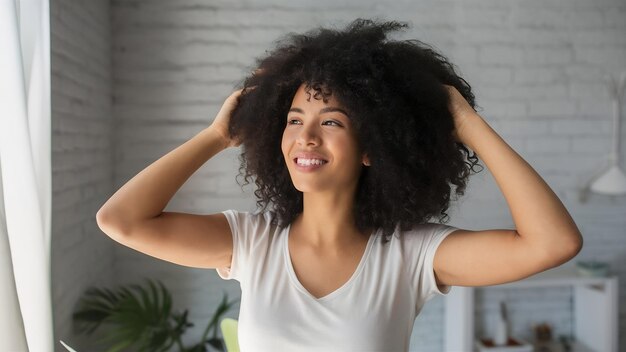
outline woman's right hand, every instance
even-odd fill
[[[242,142],[238,139],[230,137],[229,126],[230,118],[237,104],[238,97],[240,96],[243,89],[240,89],[235,91],[226,99],[217,115],[212,123],[209,128],[215,130],[224,140],[225,145],[228,147],[238,147]]]

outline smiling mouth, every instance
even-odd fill
[[[325,164],[329,162],[328,161],[321,159],[313,159],[295,158],[294,161],[298,166],[308,167],[309,166],[320,166]]]

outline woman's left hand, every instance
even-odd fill
[[[447,85],[443,85],[448,91],[450,98],[448,107],[454,119],[455,127],[453,134],[454,138],[459,142],[467,144],[463,133],[467,126],[473,123],[470,121],[479,116],[467,101],[454,86]]]

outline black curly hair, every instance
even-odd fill
[[[418,40],[388,41],[387,33],[409,27],[404,22],[357,19],[342,30],[319,28],[300,34],[291,33],[276,42],[277,47],[263,58],[257,58],[257,69],[242,81],[243,91],[231,116],[229,134],[241,140],[243,148],[238,176],[244,176],[246,186],[254,176],[257,207],[264,211],[270,203],[277,216],[273,217],[274,224],[284,227],[291,223],[303,209],[303,194],[294,187],[281,149],[281,141],[287,114],[296,91],[302,84],[315,91],[315,99],[326,99],[331,95],[349,112],[348,116],[356,128],[360,149],[368,155],[371,165],[361,172],[355,197],[355,224],[360,231],[370,228],[382,228],[385,243],[398,226],[405,231],[438,215],[440,222],[447,222],[453,184],[457,196],[463,196],[469,176],[478,163],[478,156],[453,138],[454,120],[448,108],[449,96],[443,84],[454,86],[475,110],[475,100],[469,84],[454,71],[453,65],[433,48]]]

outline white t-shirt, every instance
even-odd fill
[[[360,351],[408,351],[409,344],[414,322],[424,303],[437,294],[446,295],[452,286],[437,287],[433,269],[434,254],[438,246],[445,237],[457,228],[443,224],[429,223],[419,225],[398,237],[399,227],[386,245],[381,243],[382,231],[378,230],[371,236],[357,269],[345,284],[331,293],[318,299],[309,293],[298,280],[292,265],[287,243],[290,225],[282,229],[270,223],[273,212],[253,213],[226,209],[224,213],[229,222],[233,238],[233,251],[231,266],[216,269],[221,278],[239,280],[242,291],[238,321],[238,338],[241,351]]]

